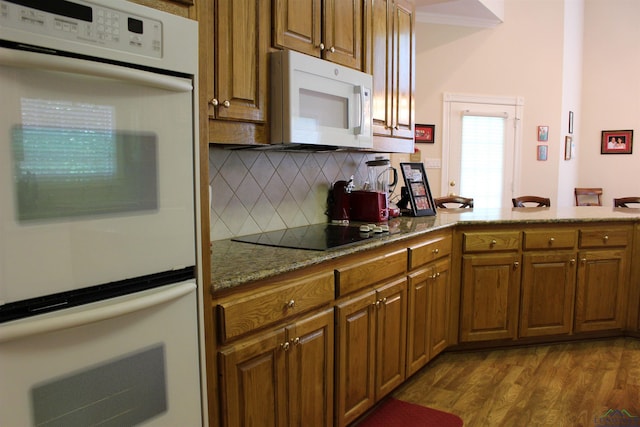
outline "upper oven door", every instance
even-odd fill
[[[169,76],[114,65],[0,47],[0,86],[2,90],[2,114],[0,118],[0,304],[195,265],[194,192],[194,123],[192,79]]]

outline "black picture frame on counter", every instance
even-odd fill
[[[409,214],[412,216],[432,216],[436,215],[436,210],[434,201],[431,192],[423,163],[399,163],[403,176],[407,194],[408,194],[411,208]]]

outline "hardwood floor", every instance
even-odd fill
[[[632,416],[640,416],[640,340],[629,338],[613,339],[486,351],[442,354],[410,379],[392,394],[396,398],[453,413],[461,417],[465,427],[510,426],[575,426],[591,427],[603,425],[627,425],[640,426],[640,418],[624,421],[628,423],[604,424],[612,418],[600,419],[609,410],[627,410]]]

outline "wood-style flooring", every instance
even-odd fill
[[[443,353],[391,394],[396,398],[456,414],[463,419],[465,427],[511,426],[552,426],[591,427],[605,425],[621,425],[640,426],[640,418],[632,419],[624,415],[622,420],[627,424],[604,424],[615,419],[611,416],[601,417],[609,410],[627,410],[631,416],[640,416],[640,340],[629,338],[620,338],[487,351]]]

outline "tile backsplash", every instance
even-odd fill
[[[253,233],[327,222],[327,196],[332,183],[339,180],[346,180],[353,174],[356,185],[361,185],[367,177],[366,162],[380,154],[339,152],[321,153],[239,150],[229,150],[213,146],[209,150],[209,179],[212,197],[210,213],[211,227],[211,240],[219,240]]]

